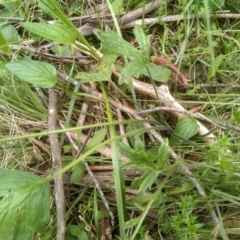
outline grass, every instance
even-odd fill
[[[227,18],[221,19],[209,17],[210,10],[205,12],[207,1],[181,1],[165,4],[151,14],[157,18],[172,14],[181,14],[185,17],[183,21],[168,23],[160,22],[151,26],[125,30],[117,23],[116,8],[107,1],[117,34],[109,29],[95,31],[95,35],[83,37],[69,18],[88,13],[88,3],[58,1],[58,6],[52,1],[40,1],[14,1],[15,5],[5,0],[1,5],[0,17],[1,23],[0,102],[1,115],[0,120],[1,147],[0,206],[0,236],[5,239],[17,239],[18,232],[25,234],[23,239],[55,239],[58,228],[53,179],[63,173],[66,210],[66,239],[228,239],[239,239],[240,230],[239,215],[239,133],[231,128],[230,124],[237,126],[240,121],[239,108],[239,20]],[[215,138],[210,140],[209,135],[202,137],[197,135],[198,125],[194,119],[180,121],[170,113],[159,111],[141,115],[138,111],[159,106],[159,99],[154,99],[137,90],[131,79],[133,75],[141,81],[152,85],[155,93],[160,85],[167,84],[173,96],[185,109],[199,112],[203,116],[213,122],[203,122],[209,131],[213,131]],[[188,87],[182,87],[170,76],[171,72],[165,65],[153,69],[149,62],[149,54],[156,57],[161,56],[173,63],[190,79]],[[66,128],[48,132],[48,88],[43,85],[53,87],[58,97],[57,117]],[[62,170],[55,172],[52,168],[52,152],[49,142],[48,134],[58,134],[61,148]],[[62,36],[48,36],[46,29],[54,31],[48,21],[58,20]],[[145,2],[131,1],[129,5],[124,3],[122,7],[126,12],[144,6]],[[57,72],[66,74],[68,78],[64,81],[47,65],[42,73],[38,60],[52,65]],[[30,24],[26,25],[16,21],[2,20],[1,16],[12,16],[22,18]],[[97,186],[86,171],[86,162],[103,193],[97,191]],[[14,64],[22,60],[26,60],[29,68],[25,71]],[[32,29],[31,22],[49,24],[47,27]],[[214,124],[214,119],[229,124],[224,128]],[[69,137],[68,132],[81,152],[79,156]],[[29,75],[35,66],[39,66],[39,74]],[[32,231],[21,228],[18,222],[24,222]],[[32,39],[28,49],[20,43]],[[76,56],[82,56],[86,64],[80,64]],[[68,32],[62,25],[67,26],[73,34],[69,38]],[[27,73],[23,78],[18,75],[21,70]],[[204,191],[203,195],[194,182],[198,183]],[[42,211],[35,213],[37,202]],[[173,144],[173,135],[181,138]],[[114,226],[111,226],[111,212],[114,216]],[[28,210],[29,219],[22,220]],[[100,23],[101,10],[96,18]],[[13,230],[11,234],[4,231],[9,228]],[[191,14],[195,14],[196,18],[188,19]],[[72,85],[71,78],[78,80]],[[46,53],[40,49],[45,45]],[[45,71],[51,71],[45,78]],[[149,17],[145,14],[138,19]],[[204,88],[200,84],[209,84]],[[98,2],[93,2],[95,9]],[[106,208],[105,200],[110,207]],[[117,71],[122,73],[119,78]],[[162,138],[156,137],[158,133]],[[90,129],[92,134],[88,136]]]

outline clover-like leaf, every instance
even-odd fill
[[[175,128],[174,133],[178,135],[182,138],[187,140],[194,136],[198,131],[199,130],[199,126],[196,119],[193,118],[188,116],[185,116],[179,119]],[[180,139],[174,136],[173,135],[170,139],[170,141],[169,145],[171,146],[175,146],[179,144],[180,140]]]

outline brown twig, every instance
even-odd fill
[[[65,240],[66,229],[65,214],[65,202],[64,187],[63,176],[61,175],[54,179],[55,199],[56,204],[57,220],[57,235],[56,239],[61,240]],[[62,167],[62,163],[60,146],[57,134],[50,134],[49,136],[52,155],[52,167],[54,171],[55,172],[56,172],[60,171]],[[49,89],[49,108],[48,115],[49,113],[48,124],[48,131],[52,131],[56,130],[57,126],[57,97],[56,97],[54,89]]]

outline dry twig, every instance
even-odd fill
[[[56,239],[59,240],[65,240],[66,227],[65,216],[65,202],[64,187],[63,176],[61,175],[54,179],[55,199],[56,204],[57,220],[57,235]],[[61,170],[62,166],[61,151],[59,142],[57,134],[50,134],[49,136],[52,155],[52,167],[55,173]],[[49,108],[48,129],[50,131],[52,131],[56,130],[57,122],[57,98],[55,94],[54,89],[49,89]]]

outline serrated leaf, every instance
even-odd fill
[[[75,44],[76,36],[76,31],[67,26],[62,24],[63,25],[54,25],[42,23],[37,23],[25,22],[20,24],[27,30],[46,39],[48,39],[59,43],[62,44],[72,45]]]
[[[81,83],[92,82],[96,82],[109,81],[110,77],[110,74],[102,73],[91,73],[83,72],[79,72],[75,77],[75,79],[80,79],[81,81]]]
[[[99,65],[96,70],[97,72],[92,73],[84,72],[78,72],[76,76],[74,77],[77,79],[81,79],[81,83],[88,82],[108,81],[111,79],[112,70],[112,66],[117,56],[116,54],[108,51],[109,50],[104,49],[104,57],[100,64]]]
[[[199,130],[199,126],[196,119],[193,118],[188,116],[183,116],[185,117],[180,118],[177,123],[175,128],[174,133],[178,135],[182,138],[187,140],[194,136],[198,131]],[[180,140],[174,136],[173,135],[170,139],[170,146],[175,146],[179,144]]]
[[[80,164],[77,164],[73,167],[72,172],[70,178],[70,183],[74,184],[75,183],[79,182],[82,178],[84,176],[85,172],[86,169],[84,164],[82,163],[78,163]]]
[[[152,35],[146,36],[141,26],[137,25],[136,25],[133,31],[141,50],[146,52],[147,53],[148,53],[151,46],[150,40],[151,36]]]
[[[83,153],[84,152],[86,152],[102,142],[104,139],[106,135],[106,133],[107,133],[105,128],[104,128],[100,130],[95,132],[94,136],[91,138],[84,149]]]
[[[221,54],[215,58],[210,67],[208,75],[209,75],[209,78],[213,77],[219,69],[220,66],[224,58],[225,57]]]
[[[122,38],[116,33],[111,30],[107,27],[105,31],[100,30],[98,29],[94,30],[95,35],[99,38],[104,46],[108,49],[123,56],[130,56],[137,59],[140,57],[141,53],[140,51],[139,51],[129,43]]]
[[[50,88],[54,86],[57,82],[57,73],[55,67],[47,63],[39,61],[29,60],[20,60],[22,61],[11,62],[6,64],[5,66],[7,70],[21,79],[38,87],[46,88]]]
[[[41,178],[35,175],[6,169],[2,169],[0,176],[3,175],[2,179],[6,182],[0,182],[1,187],[3,185],[5,186],[1,189],[8,190],[8,194],[0,202],[0,239],[8,240],[12,240],[14,239],[19,240],[24,239],[28,240],[32,239],[34,233],[36,232],[40,233],[44,231],[46,225],[50,220],[50,216],[49,212],[50,208],[50,188],[49,183],[44,182]],[[9,178],[12,177],[12,180]]]
[[[0,33],[0,50],[4,51],[5,52],[10,53],[11,51],[11,50],[5,38],[2,33],[1,31]]]
[[[120,85],[124,83],[132,77],[135,76],[139,75],[144,67],[145,67],[145,63],[138,61],[140,60],[135,59],[130,62],[124,67],[122,72],[118,81],[119,86]]]
[[[151,77],[154,81],[161,82],[165,82],[169,81],[171,74],[171,70],[165,67],[158,65],[153,64],[149,64],[146,68],[142,69],[141,74],[142,74],[149,77],[149,78]],[[149,74],[150,71],[150,76]],[[148,67],[148,71],[147,69]]]

